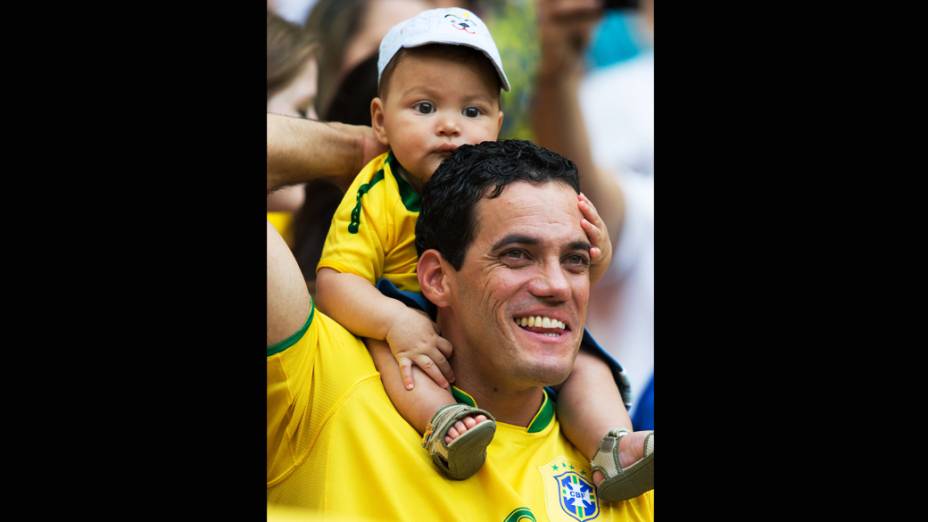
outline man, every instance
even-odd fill
[[[576,170],[570,162],[526,142],[489,142],[461,148],[443,163],[423,193],[422,210],[417,228],[418,278],[423,295],[435,305],[438,328],[454,347],[452,365],[456,380],[455,397],[491,411],[499,423],[483,469],[466,481],[451,481],[434,474],[429,458],[419,448],[419,435],[392,407],[364,344],[315,309],[295,262],[274,229],[268,228],[268,501],[344,515],[395,520],[653,520],[653,492],[616,504],[600,504],[597,499],[585,458],[562,437],[546,386],[558,384],[568,376],[580,344],[589,292],[589,243],[580,224]],[[522,319],[539,316],[554,318],[566,325],[560,334],[541,334],[528,327]]]

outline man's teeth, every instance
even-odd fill
[[[549,328],[566,329],[566,324],[558,320],[547,317],[537,316],[533,316],[529,317],[523,317],[516,320],[517,324],[523,327],[532,327]]]

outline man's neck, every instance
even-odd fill
[[[454,385],[474,399],[478,407],[490,411],[498,421],[527,428],[535,417],[544,401],[544,392],[542,388],[538,387],[515,391],[511,390],[504,390],[494,387],[472,382],[464,376],[459,376]]]

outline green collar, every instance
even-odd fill
[[[421,196],[412,186],[406,178],[406,170],[399,164],[391,150],[385,162],[389,167],[391,172],[396,180],[398,185],[400,197],[406,209],[411,212],[419,212],[421,205]]]
[[[551,423],[555,416],[554,402],[551,398],[547,389],[545,388],[543,402],[540,408],[527,427],[528,433],[534,433],[542,431]],[[451,390],[453,396],[458,403],[466,404],[473,407],[477,407],[475,399],[466,392],[452,385]]]

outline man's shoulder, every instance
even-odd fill
[[[333,358],[345,361],[354,358],[361,360],[369,360],[363,341],[349,331],[335,320],[318,310],[313,302],[306,325],[287,339],[267,348],[267,358],[278,356],[285,359],[302,359],[313,358],[321,360]]]

